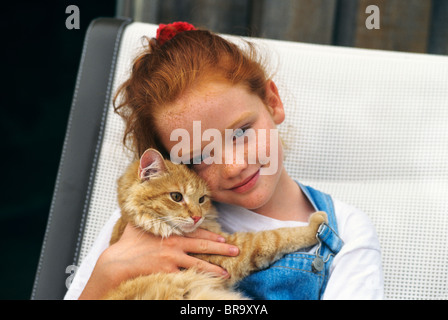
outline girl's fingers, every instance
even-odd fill
[[[121,240],[126,239],[139,242],[143,241],[147,247],[161,249],[160,244],[165,245],[174,250],[181,250],[186,253],[211,254],[215,254],[229,256],[235,256],[239,254],[239,249],[235,246],[222,242],[221,236],[212,232],[202,229],[196,231],[190,234],[186,237],[173,235],[165,239],[146,233],[142,230],[128,224],[122,236]]]
[[[187,256],[180,261],[179,262],[179,267],[187,269],[191,268],[195,268],[201,271],[215,274],[216,275],[222,277],[227,278],[230,276],[229,275],[226,270],[225,270],[218,266],[212,264],[200,259],[191,256]]]
[[[186,237],[202,239],[209,240],[213,241],[220,242],[224,243],[226,241],[225,238],[220,235],[204,229],[199,228],[194,231],[190,233],[185,235]]]
[[[213,254],[229,256],[234,256],[238,255],[239,251],[238,247],[225,243],[217,242],[204,239],[192,238],[183,238],[182,243],[183,248],[184,252],[202,254]]]
[[[127,259],[133,261],[132,263],[139,266],[134,269],[142,274],[147,274],[155,272],[171,272],[180,268],[188,268],[195,267],[200,270],[206,272],[210,272],[222,277],[228,277],[228,273],[222,268],[190,255],[190,253],[203,254],[209,254],[229,256],[238,256],[239,250],[236,246],[221,242],[220,236],[212,232],[201,229],[194,233],[189,234],[188,237],[173,235],[164,239],[145,232],[128,224],[119,242],[126,248],[123,253]]]

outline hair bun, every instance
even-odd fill
[[[196,30],[196,29],[192,24],[185,22],[173,22],[173,23],[165,25],[166,24],[160,24],[156,34],[156,39],[159,45],[161,46],[166,42],[170,40],[176,35],[180,33],[185,31]]]

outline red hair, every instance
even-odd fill
[[[266,85],[268,78],[264,67],[257,55],[253,45],[246,41],[247,50],[243,50],[238,46],[222,37],[205,30],[195,30],[179,33],[161,46],[155,39],[150,39],[144,51],[134,62],[130,78],[121,85],[114,99],[115,111],[124,118],[126,125],[123,142],[127,146],[133,150],[137,158],[148,148],[154,148],[160,151],[164,156],[168,156],[169,152],[162,145],[155,129],[155,114],[163,112],[163,108],[177,99],[192,86],[200,84],[202,81],[225,80],[234,85],[242,85],[265,102],[266,98]],[[121,102],[117,105],[118,98]]]

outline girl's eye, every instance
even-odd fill
[[[202,162],[210,156],[211,155],[206,155],[202,154],[196,157],[191,159],[190,163],[194,165],[194,164],[198,165],[204,163]]]
[[[193,158],[191,161],[192,164],[199,164],[203,161],[202,156],[203,155],[199,155],[199,156]]]
[[[176,202],[178,202],[182,201],[183,197],[181,193],[177,192],[171,192],[170,195],[172,199]]]
[[[246,131],[240,128],[236,129],[234,132],[234,136],[233,134],[234,139],[238,138],[244,135],[245,132]]]
[[[233,136],[233,140],[235,140],[239,138],[244,136],[246,132],[250,127],[251,126],[244,126],[246,127],[239,128],[235,130]]]
[[[202,204],[204,202],[205,198],[205,196],[203,196],[199,198],[199,203]]]

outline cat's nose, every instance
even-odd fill
[[[192,216],[191,218],[193,219],[195,225],[201,218],[200,216]]]

